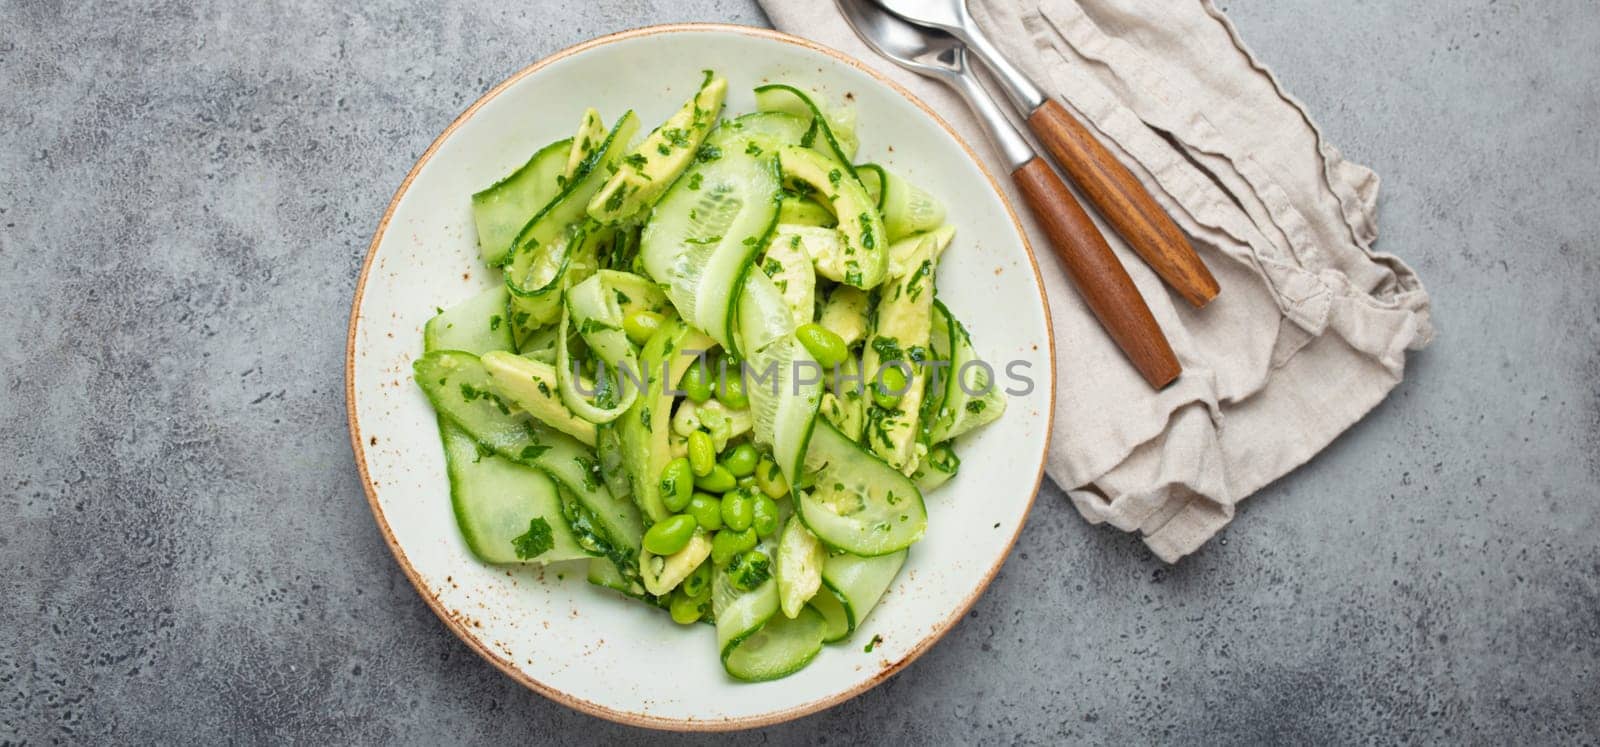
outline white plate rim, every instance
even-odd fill
[[[905,668],[950,632],[988,587],[1012,551],[1034,503],[1043,480],[1049,433],[1053,431],[1056,389],[1056,356],[1052,316],[1035,253],[1012,204],[985,163],[972,148],[944,119],[912,92],[849,55],[813,41],[766,28],[720,23],[693,22],[646,26],[604,35],[564,48],[517,71],[475,100],[430,143],[396,189],[369,243],[354,293],[347,333],[345,370],[346,408],[353,453],[366,499],[385,541],[411,585],[445,626],[471,649],[510,678],[545,697],[586,714],[637,727],[686,732],[720,732],[765,727],[796,719],[839,704],[871,689]],[[421,579],[390,528],[369,473],[356,403],[355,371],[357,335],[362,318],[360,311],[375,258],[393,215],[418,174],[447,139],[486,104],[524,78],[572,55],[614,43],[652,35],[707,31],[737,34],[798,46],[851,66],[906,99],[950,135],[984,176],[1008,213],[1033,275],[1045,321],[1048,397],[1045,411],[1045,438],[1040,439],[1036,476],[1021,519],[976,589],[896,662],[854,687],[801,704],[759,715],[713,720],[681,719],[622,710],[576,697],[529,675],[469,632],[465,623],[449,611]]]

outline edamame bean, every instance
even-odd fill
[[[743,409],[748,407],[749,402],[741,375],[742,365],[730,359],[728,363],[727,370],[724,380],[719,387],[716,395],[719,401],[731,409]]]
[[[683,549],[683,545],[690,544],[690,537],[694,535],[694,517],[685,513],[678,513],[655,523],[645,534],[645,549],[658,555],[669,555]]]
[[[755,447],[748,443],[741,443],[725,453],[722,458],[722,463],[734,477],[743,477],[751,475],[757,466],[759,455]]]
[[[848,356],[848,349],[842,337],[816,323],[809,323],[799,327],[795,333],[796,337],[812,356],[826,369],[830,370],[844,362]]]
[[[749,528],[745,530],[734,533],[737,543],[736,548],[738,553],[742,553],[755,548],[758,543],[758,538],[755,532]]]
[[[653,554],[664,556],[671,555],[683,549],[688,543],[696,528],[696,520],[689,514],[676,514],[650,527],[643,537],[643,547]]]
[[[704,491],[714,493],[724,493],[735,488],[737,484],[736,479],[728,469],[721,465],[715,465],[707,475],[694,479],[694,485]]]
[[[737,531],[743,531],[749,528],[753,521],[753,502],[748,492],[743,488],[726,493],[722,498],[721,505],[721,516],[724,527]]]
[[[681,591],[690,598],[697,599],[705,599],[711,591],[712,569],[712,564],[702,562],[698,567],[687,576],[680,586]]]
[[[786,479],[777,464],[772,460],[763,458],[758,465],[754,476],[757,485],[764,494],[775,499],[788,495],[789,487]]]
[[[670,615],[674,622],[683,625],[688,625],[697,621],[704,615],[706,600],[693,598],[681,591],[673,593],[669,606]]]
[[[638,310],[626,316],[623,321],[624,332],[629,339],[636,344],[643,345],[659,330],[665,319],[661,314],[647,310]]]
[[[759,550],[751,550],[741,554],[729,565],[727,574],[730,582],[735,588],[744,591],[751,591],[765,583],[772,575],[771,557]]]
[[[752,527],[760,537],[768,537],[778,530],[779,515],[778,507],[774,499],[764,494],[757,493],[754,497],[752,511],[753,516]]]
[[[711,365],[709,361],[703,362],[698,361],[691,365],[683,377],[680,385],[688,399],[698,404],[708,401],[712,396],[711,375],[708,370]]]
[[[687,513],[695,518],[697,524],[708,531],[715,531],[722,528],[721,513],[721,503],[718,497],[702,492],[695,492],[687,507]]]
[[[716,464],[716,458],[715,447],[711,436],[703,431],[696,430],[689,435],[687,441],[688,458],[695,476],[702,477],[709,475]]]
[[[899,364],[882,367],[879,376],[879,382],[873,387],[873,399],[878,406],[884,409],[894,409],[899,403],[908,386],[907,377]]]
[[[690,500],[695,482],[695,478],[688,459],[683,457],[679,457],[670,461],[663,470],[659,483],[662,502],[669,511],[677,512],[683,510]]]
[[[754,530],[735,531],[726,528],[717,533],[712,542],[712,561],[721,567],[740,554],[755,547],[759,539]]]
[[[712,541],[711,559],[716,566],[721,567],[741,551],[738,547],[740,543],[739,533],[727,529],[723,529],[715,534]]]

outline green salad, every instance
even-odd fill
[[[582,563],[591,582],[666,611],[677,624],[714,623],[717,653],[730,676],[745,680],[774,680],[805,667],[826,643],[847,640],[882,597],[927,527],[924,496],[957,473],[956,438],[1001,416],[1005,404],[964,328],[938,299],[935,268],[955,233],[937,199],[884,167],[853,162],[857,145],[852,111],[818,106],[812,94],[788,85],[761,85],[752,114],[723,116],[727,80],[709,71],[690,100],[641,140],[632,111],[607,125],[597,110],[587,110],[572,137],[541,147],[521,167],[470,198],[482,258],[504,281],[429,320],[414,377],[437,411],[457,525],[469,549],[491,564]]]

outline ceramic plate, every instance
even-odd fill
[[[1036,267],[1017,220],[972,152],[936,116],[908,93],[838,52],[777,32],[734,26],[683,25],[641,29],[589,41],[533,65],[487,93],[442,133],[403,181],[376,231],[355,296],[348,342],[347,397],[355,455],[375,517],[400,564],[423,597],[452,630],[503,672],[552,699],[601,717],[642,726],[673,729],[733,729],[770,724],[814,712],[862,692],[911,662],[958,622],[999,568],[1025,520],[1040,479],[1054,396],[1049,322]],[[468,197],[525,161],[541,144],[569,136],[585,107],[596,106],[608,121],[633,108],[646,129],[663,120],[697,88],[708,67],[730,78],[727,112],[753,111],[753,86],[783,81],[813,88],[834,104],[849,102],[858,113],[862,160],[882,163],[942,198],[959,233],[938,270],[939,296],[970,328],[980,354],[996,364],[1010,363],[1035,382],[1031,392],[1010,398],[1004,418],[958,443],[962,464],[958,477],[928,498],[931,525],[883,602],[845,644],[827,646],[809,667],[781,681],[753,684],[734,681],[721,668],[710,626],[678,627],[666,615],[586,583],[582,569],[501,568],[482,565],[469,554],[454,525],[435,416],[410,376],[411,362],[422,353],[422,327],[438,307],[450,307],[495,281],[478,261]]]

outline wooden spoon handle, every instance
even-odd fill
[[[1181,368],[1167,340],[1127,272],[1089,217],[1062,181],[1042,158],[1036,156],[1013,172],[1013,177],[1084,300],[1110,335],[1149,384],[1159,390],[1179,377]]]
[[[1091,133],[1056,100],[1049,99],[1027,117],[1029,127],[1104,217],[1157,274],[1194,307],[1203,307],[1218,294],[1220,286],[1176,225],[1138,181]]]

